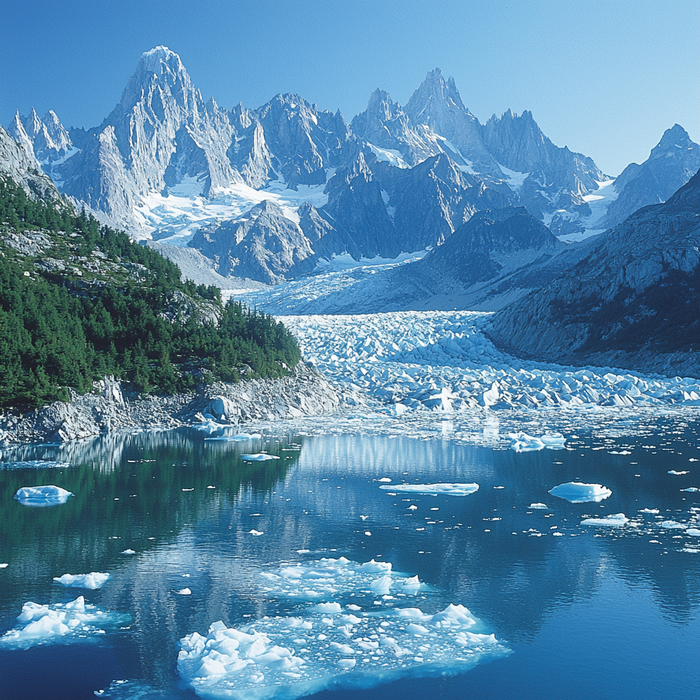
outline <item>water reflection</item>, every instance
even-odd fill
[[[37,446],[4,453],[0,469],[0,561],[10,565],[0,572],[0,633],[11,627],[23,602],[67,601],[71,594],[51,583],[63,573],[109,572],[112,576],[103,589],[85,595],[105,609],[131,612],[133,625],[101,642],[105,652],[101,669],[189,696],[177,686],[175,663],[179,639],[195,630],[204,633],[216,619],[232,625],[279,613],[291,604],[266,593],[259,574],[284,562],[343,556],[355,561],[391,561],[395,569],[417,576],[436,591],[434,604],[463,603],[492,627],[497,636],[513,646],[534,640],[555,612],[600,594],[611,577],[623,581],[630,591],[650,590],[664,619],[679,627],[697,623],[700,595],[699,556],[682,551],[692,538],[658,528],[659,518],[697,522],[700,494],[681,491],[700,473],[671,477],[668,470],[686,471],[697,450],[697,426],[689,423],[656,436],[621,440],[583,432],[569,440],[567,450],[524,453],[461,445],[450,440],[352,436],[267,436],[245,443],[208,441],[194,431],[113,436],[65,446]],[[465,497],[421,495],[379,489],[380,479],[411,482],[478,482],[479,492]],[[75,493],[75,498],[56,508],[26,509],[11,499],[18,487],[54,483]],[[552,486],[575,479],[606,485],[614,494],[603,503],[569,504],[546,493]],[[617,531],[581,528],[581,518],[625,511],[633,525]],[[69,462],[69,468],[18,467],[15,463],[35,460]],[[240,455],[265,450],[281,459],[259,463],[243,462]],[[545,501],[549,510],[530,509],[530,503]],[[659,516],[638,513],[642,508],[659,509]],[[93,672],[75,667],[76,678]],[[95,689],[105,685],[95,670]],[[191,596],[177,594],[187,586]]]

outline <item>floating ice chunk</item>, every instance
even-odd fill
[[[667,473],[671,475],[685,475],[691,473],[688,471],[683,471],[669,470]]]
[[[436,484],[409,484],[393,485],[389,486],[383,485],[378,488],[382,489],[396,491],[416,493],[431,495],[436,495],[440,494],[458,496],[464,496],[469,495],[475,492],[479,489],[479,485],[475,483],[438,483]]]
[[[38,644],[53,643],[59,641],[70,641],[90,635],[104,633],[104,627],[112,627],[122,625],[128,621],[128,616],[106,612],[93,605],[85,603],[84,597],[80,596],[71,602],[48,605],[42,605],[30,602],[24,604],[21,613],[17,618],[20,625],[10,630],[0,638],[0,646],[15,648],[25,648]]]
[[[251,441],[256,439],[260,439],[262,435],[258,433],[247,434],[245,433],[238,434],[229,436],[226,435],[209,437],[205,438],[205,441],[232,442],[242,442]]]
[[[511,449],[517,452],[538,451],[546,447],[550,449],[562,449],[567,439],[559,433],[546,433],[539,437],[531,436],[523,432],[509,434],[511,441]]]
[[[190,588],[186,587],[177,591],[177,594],[186,596],[192,594],[192,592]]]
[[[392,479],[387,477],[383,477],[378,480],[378,481],[384,483],[389,483],[393,480]]]
[[[659,522],[659,526],[665,529],[686,529],[686,526],[682,524],[671,520],[667,520],[660,523]]]
[[[223,430],[224,426],[217,422],[213,420],[205,420],[201,422],[193,425],[192,424],[192,428],[200,432],[208,433],[211,434]]]
[[[322,603],[315,605],[312,609],[313,611],[321,613],[338,613],[342,611],[342,608],[340,604],[336,602],[331,602],[329,603]]]
[[[53,485],[45,485],[47,486],[22,487],[15,493],[14,498],[24,505],[41,507],[61,504],[65,504],[69,497],[74,494],[60,487]]]
[[[340,621],[342,616],[335,612],[327,620],[326,634],[319,634],[300,625],[303,618],[266,617],[242,628],[228,628],[221,622],[212,624],[206,637],[196,633],[183,637],[177,663],[180,676],[201,696],[212,698],[234,698],[238,700],[282,698],[289,700],[330,688],[369,687],[401,678],[437,675],[467,670],[481,661],[497,658],[509,653],[492,634],[485,633],[471,613],[462,605],[451,605],[434,615],[423,613],[419,608],[373,610],[369,616],[353,617],[355,633],[348,636],[348,625],[333,624],[333,619]],[[308,609],[313,615],[317,606]]]
[[[73,587],[85,588],[93,590],[101,588],[110,577],[110,573],[104,573],[92,572],[87,574],[76,574],[78,575],[65,574],[60,577],[54,577],[54,581],[64,586]]]
[[[358,568],[361,571],[371,573],[379,573],[390,572],[392,568],[392,564],[389,562],[376,562],[373,558],[369,561],[359,565]]]
[[[700,529],[694,528],[689,528],[686,530],[686,534],[692,536],[700,536]]]
[[[659,514],[659,509],[646,508],[638,510],[640,513],[651,514]]]
[[[619,513],[600,518],[588,518],[581,521],[581,525],[592,526],[601,526],[618,527],[623,526],[629,522],[629,519],[623,513]]]
[[[259,453],[255,454],[244,454],[240,456],[243,461],[254,461],[259,462],[271,460],[276,460],[281,458],[276,455],[272,455],[265,453]]]
[[[379,595],[385,595],[389,594],[392,583],[392,579],[390,575],[384,575],[372,582],[369,587],[371,591]]]
[[[415,592],[419,590],[421,583],[418,576],[415,576],[404,579],[401,584],[403,592]]]
[[[121,553],[125,555],[134,555],[137,553],[132,549],[126,549],[121,552]]]
[[[0,569],[3,569],[9,566],[9,564],[7,563],[0,563]]]
[[[542,503],[531,503],[529,506],[530,509],[534,509],[549,510],[548,506],[546,504]]]
[[[573,503],[599,502],[609,497],[613,492],[606,487],[599,484],[592,484],[577,482],[568,482],[557,486],[548,491],[555,496],[569,501]]]
[[[248,533],[254,536],[260,536],[264,534],[264,532],[263,531],[259,531],[255,529],[251,529]]]

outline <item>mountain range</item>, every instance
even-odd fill
[[[642,205],[664,200],[700,166],[700,150],[678,124],[667,132],[644,165],[630,165],[615,183],[588,157],[554,145],[542,132],[529,111],[492,116],[484,125],[466,108],[452,78],[445,79],[439,69],[431,70],[404,107],[379,88],[371,95],[366,110],[347,123],[340,113],[322,110],[295,94],[278,95],[256,110],[237,105],[229,111],[202,97],[177,54],[161,45],[143,54],[117,105],[99,126],[88,130],[64,128],[56,114],[15,116],[8,132],[55,182],[60,191],[108,222],[122,227],[135,238],[148,238],[192,247],[208,258],[219,275],[252,278],[271,284],[313,270],[319,260],[347,252],[355,258],[387,257],[441,245],[478,211],[520,206],[565,241],[602,231]]]

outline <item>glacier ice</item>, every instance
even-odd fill
[[[60,577],[54,577],[54,581],[62,585],[69,587],[76,587],[89,589],[93,590],[101,588],[110,577],[109,573],[92,572],[87,574],[78,574],[74,575],[68,574],[64,574]]]
[[[238,627],[215,621],[205,635],[195,632],[183,638],[177,664],[180,675],[201,697],[258,700],[265,698],[295,698],[328,688],[348,688],[369,687],[403,677],[439,675],[467,670],[480,662],[500,657],[510,652],[463,606],[451,604],[433,614],[416,607],[376,606],[376,595],[395,586],[398,592],[421,586],[416,577],[397,576],[388,562],[370,561],[360,565],[341,557],[282,567],[262,574],[262,579],[271,586],[265,589],[267,595],[289,597],[298,603],[290,614],[265,617]],[[332,596],[336,599],[313,602],[319,597]],[[348,595],[356,602],[343,604]]]
[[[618,527],[623,526],[629,522],[629,520],[624,513],[617,513],[619,514],[614,514],[600,518],[587,518],[581,521],[581,525],[590,526],[597,526]]]
[[[240,458],[244,461],[252,461],[259,462],[280,459],[280,457],[275,455],[271,455],[266,453],[258,453],[256,454],[242,454]]]
[[[15,493],[14,498],[24,505],[35,506],[48,506],[61,504],[65,504],[69,497],[74,494],[60,487],[53,485],[44,485],[46,486],[24,487],[21,488]]]
[[[469,495],[475,492],[479,489],[479,485],[475,483],[436,483],[434,484],[403,484],[383,485],[378,488],[382,489],[395,491],[434,495],[443,495],[464,496]]]
[[[576,482],[568,482],[557,486],[549,490],[549,493],[555,496],[569,501],[573,503],[599,502],[607,498],[612,494],[611,490],[604,486],[599,484],[592,484]]]
[[[538,451],[545,448],[554,449],[564,449],[566,438],[559,433],[546,433],[539,437],[531,436],[523,432],[509,434],[511,441],[511,449],[517,452]]]
[[[104,611],[94,605],[86,603],[83,595],[70,602],[42,605],[30,601],[23,605],[21,614],[17,618],[19,625],[5,633],[0,639],[0,646],[12,648],[26,648],[38,644],[74,641],[98,634],[104,634],[106,627],[115,627],[126,623],[130,617],[121,614]]]

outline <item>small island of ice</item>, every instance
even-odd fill
[[[53,485],[44,485],[46,486],[24,487],[21,488],[15,493],[14,498],[24,505],[41,507],[62,504],[66,503],[69,497],[74,494],[60,487]]]
[[[54,577],[54,581],[62,585],[69,587],[76,587],[89,589],[93,590],[101,588],[110,577],[109,573],[92,572],[87,574],[80,574],[72,575],[67,573],[59,577]]]
[[[281,458],[275,455],[271,455],[266,453],[258,453],[256,454],[242,454],[240,458],[244,461],[255,461],[259,462],[271,460],[276,460]]]
[[[581,525],[592,526],[596,526],[619,527],[627,524],[629,520],[624,513],[619,513],[600,518],[588,518],[581,521]]]
[[[381,485],[379,489],[423,494],[430,495],[443,495],[464,496],[469,495],[475,492],[479,489],[479,485],[475,483],[437,483],[435,484],[409,484]]]
[[[549,493],[559,498],[565,499],[572,503],[600,502],[612,495],[612,491],[603,485],[574,482],[568,482],[557,486],[549,490]]]

